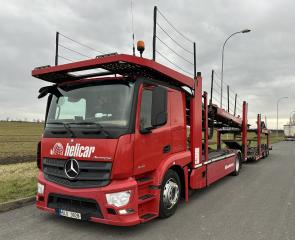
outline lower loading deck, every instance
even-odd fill
[[[203,163],[206,164],[207,172],[207,186],[227,175],[236,171],[236,170],[239,171],[240,170],[236,168],[237,163],[239,166],[239,158],[237,158],[237,152],[223,150],[225,151],[220,151],[212,152],[208,153],[208,161]]]
[[[242,118],[239,116],[235,116],[213,104],[208,105],[208,96],[206,91],[202,96],[203,99],[202,104],[203,108],[201,112],[202,116],[202,130],[200,131],[197,124],[194,122],[198,119],[190,119],[190,133],[189,137],[190,141],[190,146],[192,158],[192,167],[189,179],[189,184],[191,189],[201,189],[230,174],[238,175],[241,164],[241,157],[244,154],[238,154],[242,151],[239,149],[222,149],[220,142],[221,138],[217,130],[217,149],[212,151],[209,147],[209,140],[213,135],[213,130],[217,128],[233,128],[238,129],[239,132],[245,132],[247,128],[247,106],[246,102],[243,102],[243,114]],[[194,111],[190,114],[194,116],[195,112]],[[191,105],[192,110],[195,105]],[[245,136],[242,141],[245,142]]]
[[[269,154],[269,150],[267,144],[263,144],[262,143],[260,151],[258,147],[252,147],[248,148],[248,160],[255,160],[255,161],[260,159],[263,158],[267,157]]]
[[[269,149],[267,144],[262,144],[259,146],[252,147],[248,146],[247,149],[247,160],[258,160],[267,156],[268,156],[269,152]],[[233,149],[242,150],[242,146],[240,142],[233,140],[224,140],[223,142],[228,148]]]
[[[229,150],[210,150],[208,153],[208,161],[203,163],[206,164],[217,161],[221,160],[228,157],[232,155],[235,155],[235,153]],[[205,159],[203,156],[203,161],[205,161]]]
[[[222,150],[210,151],[208,154],[208,159],[206,162],[203,155],[202,163],[198,164],[195,168],[191,169],[190,180],[189,179],[190,184],[190,188],[195,189],[200,189],[206,187],[211,184],[220,179],[232,173],[238,175],[239,170],[240,166],[240,159],[238,153],[238,151],[225,149],[226,150]]]

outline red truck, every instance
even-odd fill
[[[68,217],[115,225],[133,225],[145,222],[157,217],[169,217],[174,213],[182,195],[188,202],[189,189],[201,189],[230,174],[239,175],[242,161],[247,158],[247,103],[243,103],[243,118],[236,117],[214,105],[209,106],[206,92],[202,92],[202,78],[200,73],[193,79],[149,59],[123,54],[113,54],[88,60],[55,66],[37,68],[31,73],[35,77],[54,84],[40,89],[40,97],[49,94],[46,110],[46,121],[42,139],[38,146],[38,166],[40,170],[38,177],[37,207],[49,212]],[[220,148],[213,150],[208,147],[209,111],[213,112],[216,119],[240,130],[242,134],[242,149]],[[98,72],[87,73],[91,68]]]
[[[37,151],[37,164],[40,170],[38,175],[37,208],[61,216],[113,225],[128,226],[146,222],[157,217],[166,218],[174,214],[182,196],[188,203],[189,191],[201,189],[230,174],[239,175],[242,162],[251,158],[250,146],[247,141],[247,133],[249,129],[247,117],[248,105],[243,101],[242,117],[232,114],[212,103],[212,90],[210,102],[207,93],[202,91],[202,80],[201,73],[196,73],[196,59],[194,42],[194,77],[189,77],[155,61],[156,31],[156,17],[157,10],[155,6],[154,17],[153,60],[124,54],[111,54],[98,56],[93,59],[58,65],[56,56],[56,66],[47,66],[35,68],[31,75],[53,84],[39,89],[39,98],[48,96],[46,111],[44,132]],[[222,133],[233,133],[240,136],[231,141],[222,141]],[[217,148],[213,149],[209,147],[209,141],[217,132]],[[138,49],[142,56],[143,42],[139,42]],[[260,147],[258,153],[254,156],[263,156],[262,151]],[[257,131],[260,140],[260,130]]]

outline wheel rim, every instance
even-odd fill
[[[164,187],[163,196],[163,201],[165,208],[170,209],[174,207],[178,201],[179,197],[179,187],[175,180],[171,178],[166,182],[166,183]]]
[[[236,167],[236,172],[240,171],[239,170],[239,166],[240,162],[239,163],[239,158],[236,159],[236,165],[235,163]]]

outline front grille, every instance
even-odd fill
[[[112,163],[108,162],[81,161],[78,161],[80,171],[78,176],[73,180],[68,179],[65,173],[64,169],[66,160],[59,159],[43,158],[42,162],[44,175],[47,180],[67,187],[74,188],[84,188],[101,187],[105,186],[110,182],[110,178]]]
[[[90,217],[103,218],[100,208],[96,201],[92,199],[79,198],[77,197],[67,196],[56,194],[49,194],[48,198],[48,202],[47,204],[48,208],[59,209],[75,212],[81,213],[83,221],[84,220],[88,220]]]

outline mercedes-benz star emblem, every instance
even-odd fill
[[[67,160],[65,164],[64,170],[66,175],[69,179],[74,179],[78,176],[79,172],[79,166],[78,161],[72,158],[72,159]]]

